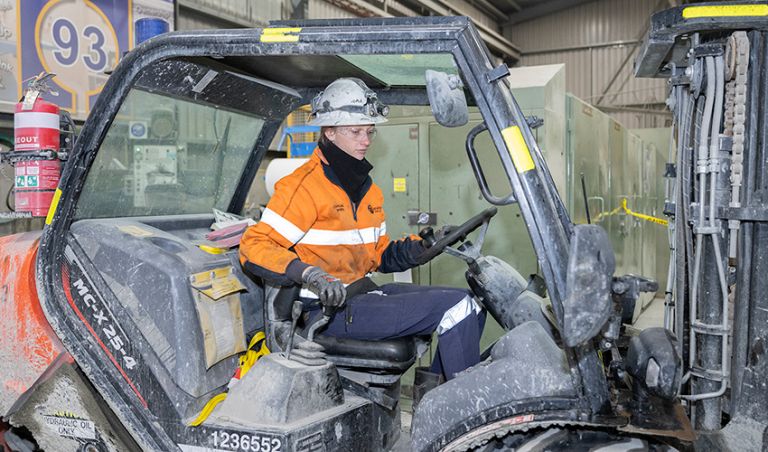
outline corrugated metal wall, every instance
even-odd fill
[[[523,56],[519,65],[566,64],[566,89],[578,97],[592,104],[601,106],[643,108],[648,105],[663,103],[666,97],[666,81],[654,79],[637,79],[631,74],[634,57],[647,30],[651,13],[669,6],[668,0],[597,0],[537,19],[510,26],[504,31],[504,35],[523,50]],[[603,108],[628,128],[662,127],[668,124],[669,116],[634,112],[619,112]],[[618,71],[618,77],[611,83]]]
[[[194,10],[182,9],[179,14],[176,30],[196,30],[216,28],[229,28],[233,27],[233,23],[217,19],[211,15],[205,14]]]
[[[315,19],[346,18],[353,18],[358,16],[347,10],[329,3],[324,0],[310,0],[308,4],[308,18]]]
[[[261,26],[271,20],[284,18],[284,11],[290,11],[290,0],[178,0],[180,7],[178,30],[214,28],[232,28],[236,26]]]
[[[344,0],[339,0],[335,1],[331,0],[310,0],[308,4],[308,18],[315,19],[340,18],[350,18],[357,17],[350,9],[342,7]],[[495,30],[499,31],[498,24],[494,18],[489,16],[465,0],[445,0],[442,2],[437,2],[438,6],[450,11],[454,14],[462,14],[471,16],[475,22],[485,25]],[[371,6],[375,7],[382,10],[387,10],[386,1],[371,2]]]

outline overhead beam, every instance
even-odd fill
[[[471,2],[481,8],[495,16],[500,19],[504,20],[508,20],[509,16],[507,13],[505,13],[499,9],[488,0],[471,0]]]
[[[384,0],[384,9],[388,11],[391,10],[395,11],[400,14],[404,16],[414,17],[419,15],[417,12],[407,7],[397,0]]]
[[[521,52],[519,48],[506,38],[491,28],[475,20],[473,22],[478,29],[481,36],[492,49],[502,53],[505,56],[515,61],[519,61]],[[454,5],[448,3],[444,0],[418,0],[418,3],[437,14],[445,16],[458,15],[463,16],[472,17],[468,12]]]
[[[550,0],[548,1],[540,1],[534,6],[523,9],[509,16],[509,20],[505,25],[512,25],[531,20],[556,12],[590,2],[595,1],[596,0]]]
[[[346,9],[359,16],[368,17],[376,16],[383,17],[394,17],[393,15],[373,5],[362,0],[326,0],[327,3]]]
[[[522,10],[521,6],[514,0],[505,0],[507,4],[508,4],[517,11],[518,11]]]
[[[491,28],[475,20],[473,22],[478,29],[480,35],[492,50],[501,54],[506,59],[510,59],[514,62],[519,61],[521,54],[520,49],[506,38]],[[326,0],[327,2],[365,16],[393,17],[394,15],[363,0]],[[418,0],[417,3],[435,14],[443,16],[451,16],[456,15],[472,17],[468,12],[447,3],[443,0]],[[396,0],[385,0],[384,4],[388,10],[394,11],[407,16],[415,16],[417,13]]]

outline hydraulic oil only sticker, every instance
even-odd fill
[[[43,415],[45,425],[51,430],[60,436],[94,440],[96,439],[95,422],[77,417],[73,417],[58,415]]]

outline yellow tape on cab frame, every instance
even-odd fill
[[[702,6],[692,6],[684,8],[682,12],[682,18],[687,19],[714,17],[739,17],[764,16],[768,16],[768,4],[754,4],[748,5],[744,4],[742,5],[724,5]]]
[[[518,126],[512,126],[502,130],[502,135],[509,151],[516,169],[519,174],[534,169],[535,167],[530,151]]]
[[[58,187],[54,194],[46,217],[45,224],[50,225],[54,216],[56,210],[61,196],[62,192]]]
[[[302,28],[264,28],[260,38],[261,42],[269,43],[288,42],[299,42],[299,33]]]

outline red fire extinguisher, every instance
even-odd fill
[[[33,82],[21,102],[16,105],[14,119],[15,150],[12,162],[15,168],[14,198],[16,212],[30,212],[32,216],[46,216],[61,175],[61,162],[59,158],[60,140],[60,110],[58,106],[41,98],[40,83]]]

